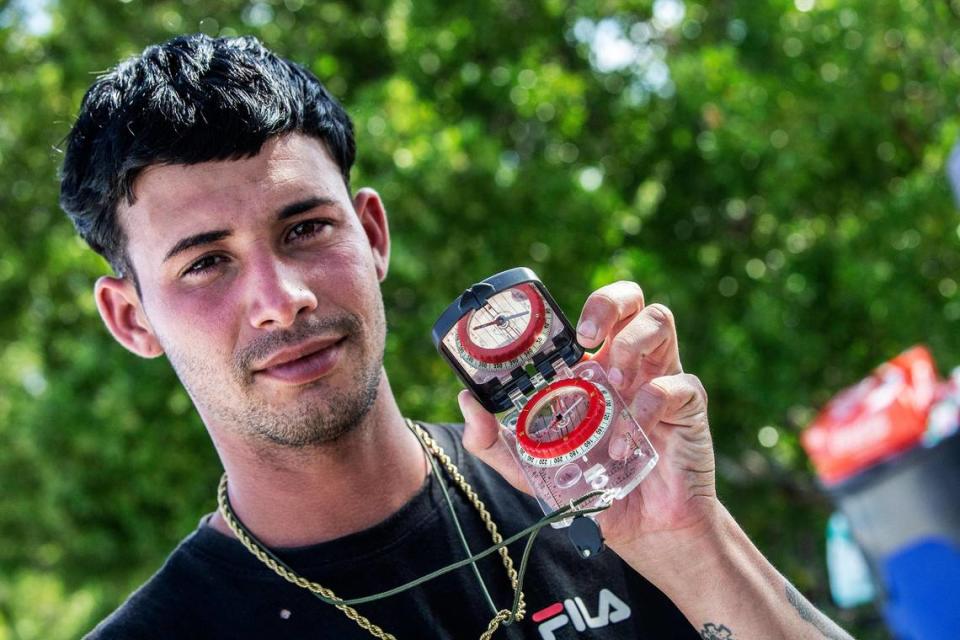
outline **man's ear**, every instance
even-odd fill
[[[385,279],[388,270],[390,247],[389,231],[386,212],[383,204],[377,192],[370,188],[361,188],[354,197],[354,207],[370,244],[373,255],[378,277],[381,282]]]
[[[132,282],[128,279],[110,276],[103,276],[96,281],[94,292],[96,303],[102,319],[114,338],[127,349],[135,354],[145,358],[153,358],[163,354],[163,350],[144,312],[140,298]]]

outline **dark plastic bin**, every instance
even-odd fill
[[[850,523],[853,534],[868,560],[883,598],[884,615],[895,637],[904,640],[940,640],[960,637],[960,433],[955,433],[931,448],[918,447],[826,489]]]

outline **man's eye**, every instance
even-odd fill
[[[291,227],[287,235],[287,241],[294,241],[302,239],[307,239],[318,235],[324,232],[327,228],[331,226],[330,223],[322,220],[309,220],[300,222]]]
[[[217,265],[226,260],[225,256],[217,255],[207,255],[194,262],[183,272],[183,276],[193,276],[200,275],[211,270]]]

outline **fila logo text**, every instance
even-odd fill
[[[591,615],[582,599],[578,596],[571,599],[565,599],[562,604],[557,602],[533,614],[531,619],[535,622],[543,621],[538,628],[542,640],[556,640],[555,632],[571,623],[577,632],[604,627],[614,623],[620,622],[630,617],[631,611],[628,605],[609,590],[605,588],[600,591],[596,615]]]

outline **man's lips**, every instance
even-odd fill
[[[322,377],[335,367],[339,359],[345,337],[339,337],[310,341],[279,351],[268,360],[253,370],[253,375],[267,377],[291,384],[304,384]]]

